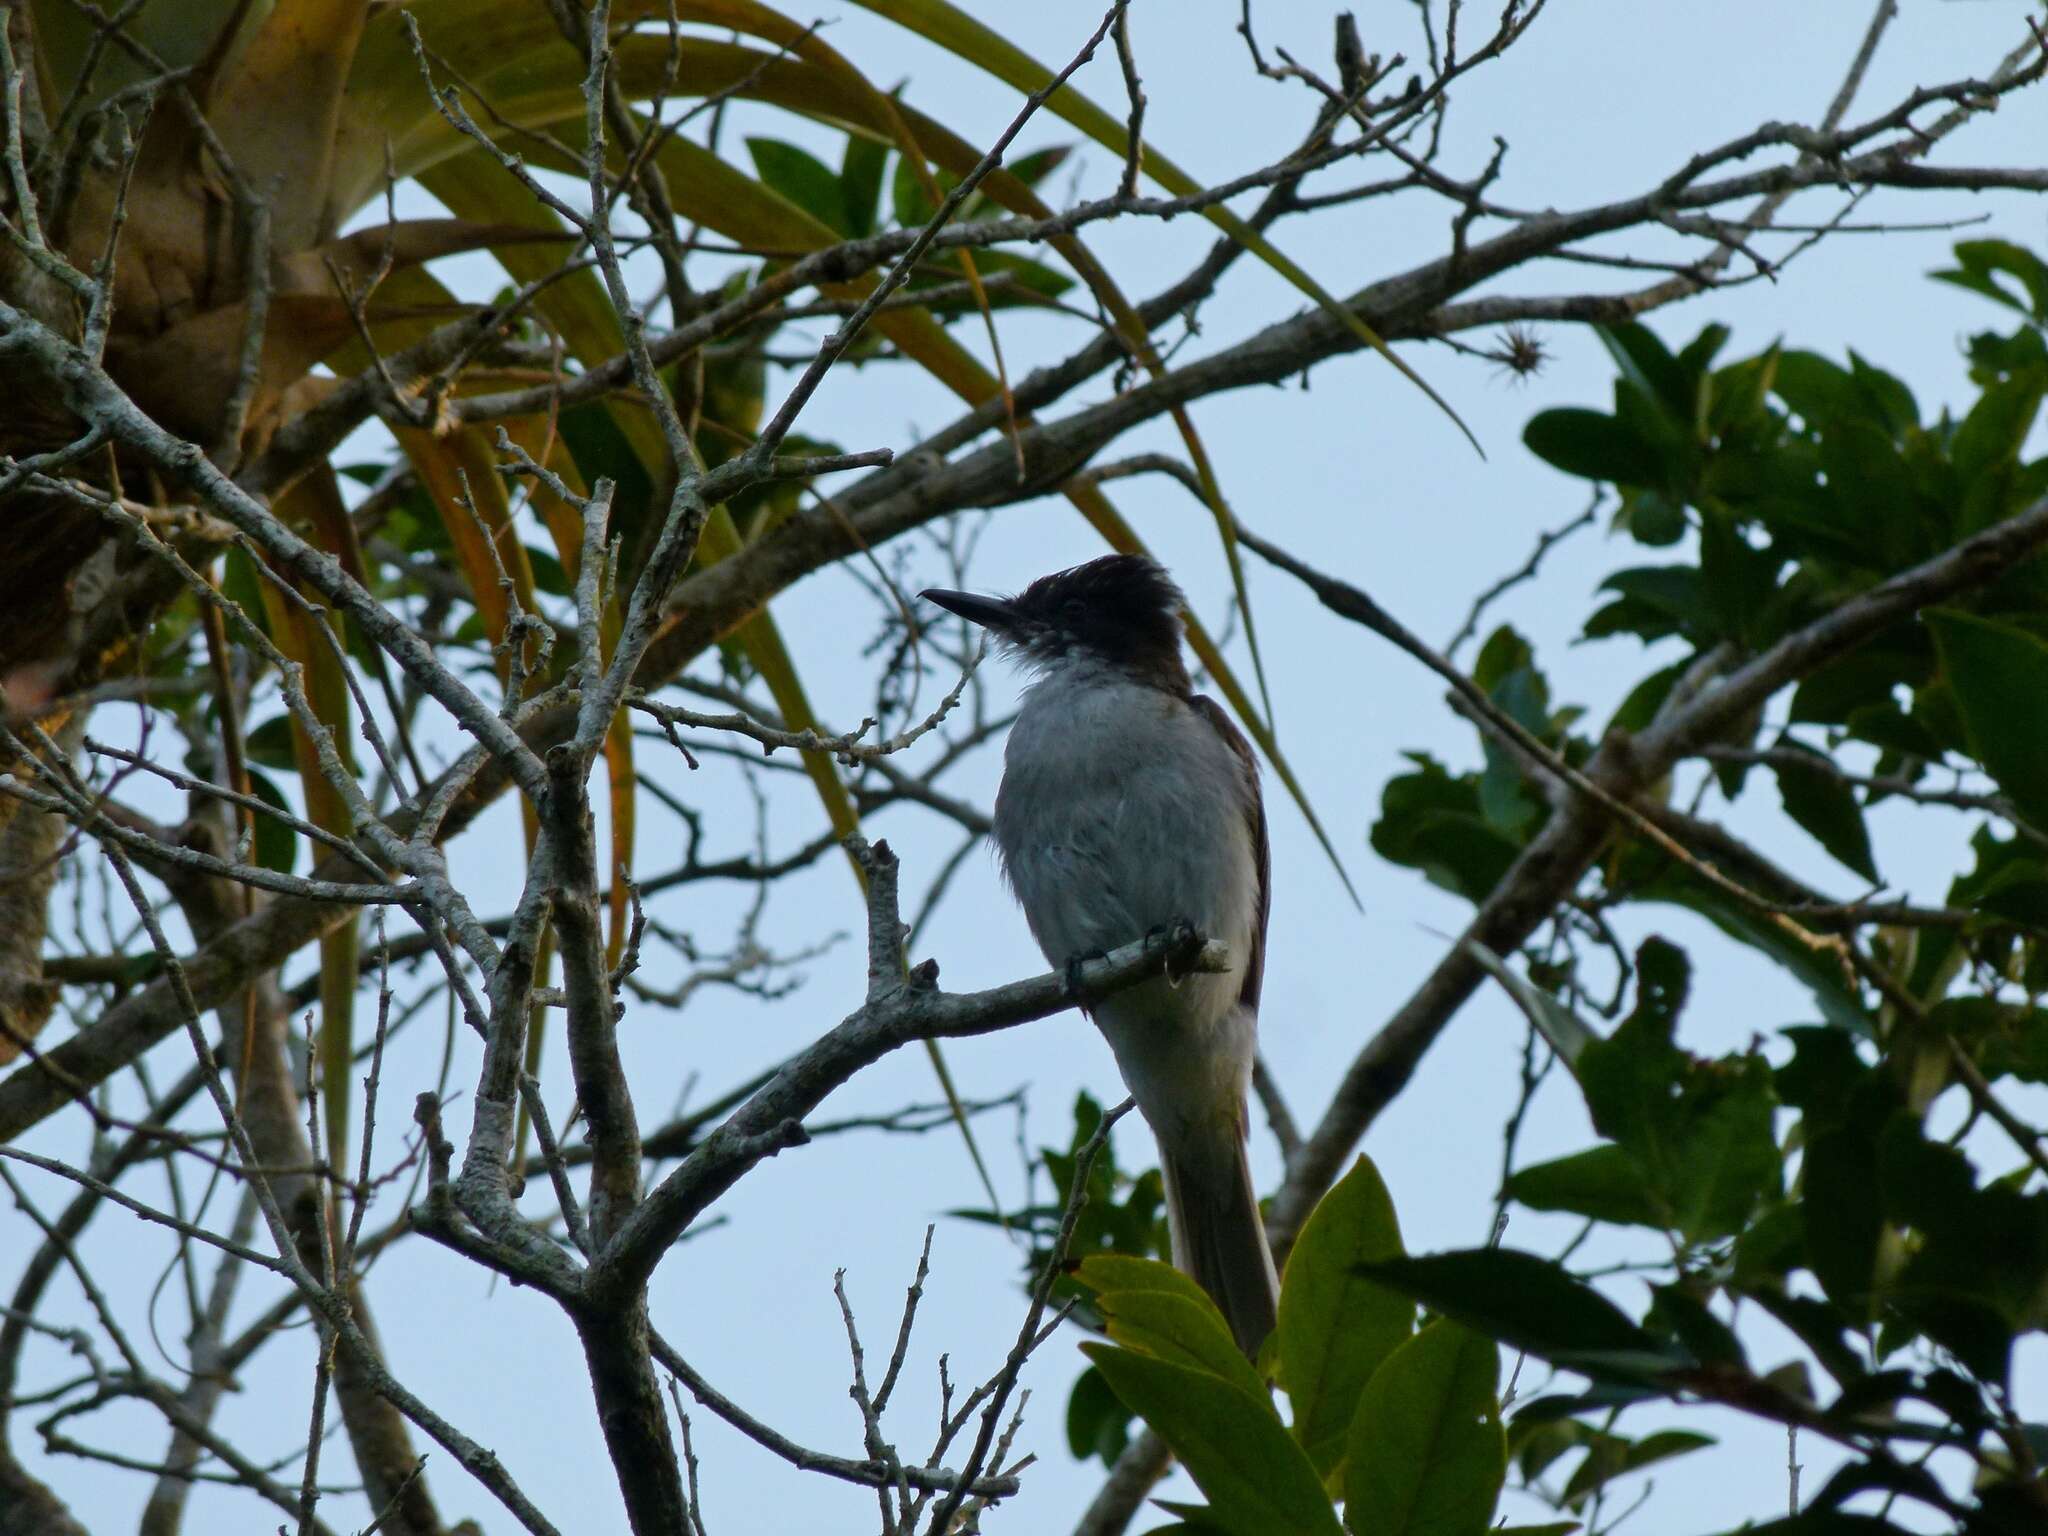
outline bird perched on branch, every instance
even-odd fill
[[[1214,1299],[1242,1350],[1253,1358],[1275,1322],[1277,1282],[1247,1162],[1246,1103],[1254,1062],[1270,885],[1267,833],[1253,750],[1215,702],[1194,692],[1181,655],[1181,594],[1163,568],[1148,558],[1116,554],[1042,578],[1011,599],[932,589],[923,597],[983,627],[1033,674],[1008,742],[993,829],[1005,874],[1048,961],[1059,966],[1181,922],[1228,945],[1234,968],[1226,973],[1160,977],[1099,1001],[1090,1010],[1159,1144],[1174,1262]]]

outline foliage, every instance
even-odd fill
[[[1585,1040],[1566,1063],[1597,1140],[1579,1152],[1505,1169],[1506,1205],[1574,1217],[1638,1255],[1627,1286],[1594,1286],[1561,1261],[1503,1246],[1406,1258],[1367,1163],[1319,1206],[1287,1266],[1274,1375],[1293,1403],[1293,1439],[1280,1442],[1265,1391],[1246,1389],[1236,1418],[1279,1491],[1320,1475],[1354,1530],[1481,1530],[1489,1513],[1416,1445],[1428,1403],[1466,1401],[1458,1458],[1509,1456],[1519,1485],[1598,1531],[1609,1485],[1711,1443],[1673,1414],[1706,1403],[1775,1422],[1840,1452],[1835,1470],[1775,1532],[1949,1528],[1978,1536],[2036,1530],[2048,1515],[2048,1426],[2026,1420],[2014,1395],[2014,1349],[2048,1325],[2048,1155],[2000,1096],[2047,1079],[2048,819],[2039,765],[2048,758],[2048,576],[2037,563],[2003,575],[1972,598],[1912,615],[1805,677],[1778,709],[1707,747],[1696,783],[1663,783],[1651,818],[1692,852],[1623,830],[1508,978],[1545,1038]],[[1613,530],[1662,559],[1613,572],[1581,631],[1587,642],[1641,641],[1653,665],[1603,728],[1608,736],[1650,728],[1678,681],[1723,655],[1752,656],[1865,590],[2048,494],[2048,459],[2025,456],[2048,382],[2048,267],[2018,246],[1972,240],[1942,277],[2017,310],[2021,325],[1969,338],[1971,406],[1927,420],[1906,384],[1858,354],[1841,363],[1782,345],[1727,363],[1719,325],[1673,351],[1641,324],[1600,331],[1616,368],[1611,410],[1547,409],[1528,424],[1527,446],[1561,471],[1614,487]],[[1485,732],[1481,765],[1461,770],[1421,754],[1386,787],[1373,847],[1478,904],[1556,814],[1545,778]],[[1870,895],[1836,902],[1744,845],[1700,832],[1713,801],[1777,809],[1866,891],[1890,863],[1873,809],[1938,802],[1970,812],[1969,863],[1934,907]],[[1171,1390],[1199,1366],[1116,1317],[1150,1313],[1102,1269],[1113,1347],[1090,1346],[1098,1366],[1183,1457],[1211,1504],[1191,1525],[1250,1530],[1241,1489],[1205,1417],[1225,1389]],[[1691,910],[1805,983],[1814,1012],[1735,1051],[1705,1056],[1687,1040],[1751,1032],[1688,1009],[1692,962],[1665,937],[1619,951],[1615,924],[1671,905]],[[1562,762],[1584,766],[1595,750],[1579,711],[1558,706],[1529,642],[1502,626],[1476,655],[1471,681]],[[1512,1408],[1503,1443],[1484,1434],[1494,1377],[1451,1339],[1489,1339],[1555,1372],[1554,1385]],[[1343,1286],[1335,1341],[1315,1350],[1286,1309]],[[1440,1319],[1388,1352],[1374,1307],[1398,1294]],[[1334,1254],[1327,1234],[1369,1204],[1384,1251]],[[1800,1346],[1793,1360],[1753,1359],[1752,1318],[1770,1318]],[[1276,1493],[1265,1528],[1326,1529]],[[1400,1433],[1368,1426],[1401,1393]]]
[[[1241,1356],[1214,1304],[1184,1276],[1159,1262],[1103,1254],[1082,1262],[1077,1277],[1091,1289],[1111,1342],[1083,1346],[1110,1389],[1161,1434],[1206,1496],[1206,1506],[1177,1510],[1190,1531],[1327,1534],[1350,1532],[1478,1536],[1489,1528],[1508,1459],[1498,1402],[1499,1355],[1491,1341],[1443,1318],[1416,1330],[1413,1305],[1366,1273],[1365,1256],[1398,1255],[1401,1236],[1374,1165],[1362,1157],[1319,1207],[1290,1260],[1281,1293],[1281,1322],[1260,1362],[1287,1390],[1293,1421],[1282,1421],[1259,1370]]]

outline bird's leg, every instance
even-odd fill
[[[1148,940],[1156,936],[1163,938],[1171,945],[1195,933],[1195,926],[1187,916],[1180,916],[1172,922],[1158,926],[1147,935]],[[1176,989],[1189,973],[1185,971],[1175,972],[1170,952],[1164,965],[1165,977],[1169,986]]]
[[[1108,951],[1103,948],[1076,953],[1065,962],[1064,973],[1066,992],[1071,997],[1078,998],[1082,991],[1082,967],[1090,960],[1106,959]]]

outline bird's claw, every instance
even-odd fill
[[[1105,959],[1107,952],[1103,950],[1081,952],[1069,958],[1064,967],[1065,990],[1070,997],[1079,997],[1082,992],[1083,969],[1089,961]]]
[[[1164,968],[1168,985],[1176,988],[1189,972],[1176,969],[1173,963],[1172,952],[1194,936],[1196,931],[1193,922],[1184,916],[1152,930],[1152,935],[1158,935],[1165,940],[1168,950]]]

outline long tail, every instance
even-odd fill
[[[1247,1357],[1256,1360],[1259,1349],[1275,1324],[1278,1284],[1250,1173],[1244,1134],[1235,1126],[1223,1125],[1209,1141],[1176,1149],[1161,1146],[1164,1191],[1175,1266],[1194,1279],[1213,1298]]]

